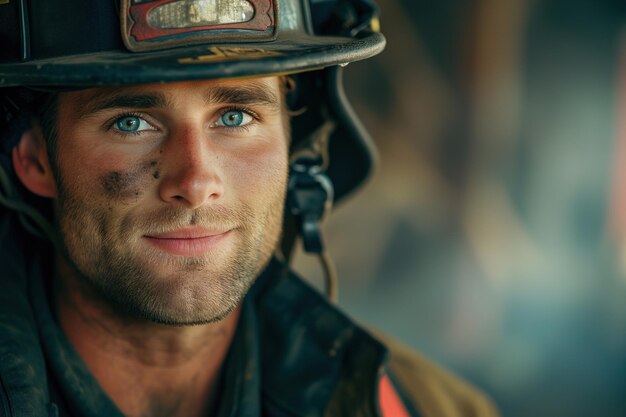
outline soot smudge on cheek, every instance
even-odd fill
[[[139,191],[137,187],[137,175],[133,172],[128,172],[114,171],[106,174],[100,178],[100,182],[106,195],[112,198],[126,198],[138,195]]]
[[[157,166],[157,161],[150,161],[149,166],[152,169],[154,169],[152,176],[154,179],[159,179],[160,177],[160,171]]]
[[[149,161],[134,169],[126,171],[112,171],[105,174],[99,179],[104,192],[108,197],[117,199],[136,198],[141,195],[150,173],[157,179],[160,175],[159,169],[155,169],[158,165],[157,161]]]

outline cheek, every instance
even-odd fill
[[[125,164],[124,158],[114,153],[109,152],[101,146],[97,146],[98,142],[98,138],[93,135],[88,134],[78,135],[74,131],[60,130],[59,134],[58,153],[58,169],[63,181],[67,186],[94,187],[94,183],[95,179],[104,175],[108,171],[121,169]]]
[[[135,199],[146,192],[146,190],[160,175],[158,159],[124,154],[117,152],[111,152],[103,148],[92,147],[87,149],[74,145],[65,147],[60,154],[59,167],[60,180],[63,188],[76,189],[96,199],[103,197],[109,201],[116,200]]]
[[[269,198],[278,194],[282,194],[287,180],[288,168],[288,156],[286,145],[278,144],[278,145],[256,149],[244,153],[233,159],[233,163],[229,164],[228,168],[230,172],[228,176],[233,187],[242,193],[241,198],[253,200],[260,198]]]
[[[148,189],[151,182],[160,176],[157,160],[150,160],[139,163],[132,168],[106,169],[98,177],[98,182],[103,192],[109,199],[120,200],[131,198],[136,198],[143,194]]]

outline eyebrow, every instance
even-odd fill
[[[106,93],[84,103],[79,109],[77,113],[78,118],[84,118],[108,109],[121,108],[126,108],[145,109],[161,107],[167,107],[169,103],[165,95],[161,93],[134,93],[132,92],[126,93],[118,91],[111,93]]]
[[[208,89],[205,95],[205,103],[209,105],[214,104],[264,105],[276,109],[280,109],[280,102],[277,96],[265,86],[257,84],[248,84],[236,87],[222,86],[214,87]]]
[[[77,118],[85,118],[102,111],[109,109],[121,108],[136,109],[165,108],[175,106],[164,93],[156,92],[126,92],[122,90],[115,90],[109,93],[101,94],[79,106]],[[221,104],[248,105],[262,105],[267,106],[275,110],[279,110],[281,105],[278,96],[261,84],[247,84],[238,86],[219,86],[207,88],[204,94],[204,101],[206,105]]]

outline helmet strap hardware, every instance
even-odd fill
[[[334,189],[332,183],[326,173],[329,164],[328,147],[329,138],[335,127],[335,122],[324,113],[325,121],[303,142],[302,146],[292,154],[290,164],[291,173],[288,188],[288,203],[292,214],[299,219],[299,227],[303,241],[305,252],[318,254],[324,251],[319,224],[331,209],[334,196]]]
[[[328,118],[305,142],[305,147],[301,148],[292,156],[290,166],[291,173],[288,188],[288,205],[291,214],[295,217],[299,233],[302,238],[304,251],[318,256],[323,266],[326,284],[326,293],[333,303],[337,301],[337,280],[333,265],[330,259],[326,254],[320,226],[321,222],[331,209],[334,196],[334,189],[331,181],[325,172],[328,166],[328,143],[330,135],[335,127],[335,122]]]
[[[314,159],[302,157],[291,164],[291,174],[289,184],[289,201],[291,213],[299,219],[299,228],[303,241],[305,252],[319,254],[324,250],[320,229],[320,223],[332,206],[333,194],[333,185]]]

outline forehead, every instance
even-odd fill
[[[281,107],[283,102],[279,76],[259,78],[224,80],[220,79],[212,80],[200,80],[169,83],[98,87],[72,92],[66,92],[59,95],[58,105],[61,112],[68,111],[75,113],[80,117],[89,115],[107,108],[118,107],[174,107],[183,100],[189,100],[200,99],[208,104],[230,103],[235,104],[257,104],[270,106]]]

